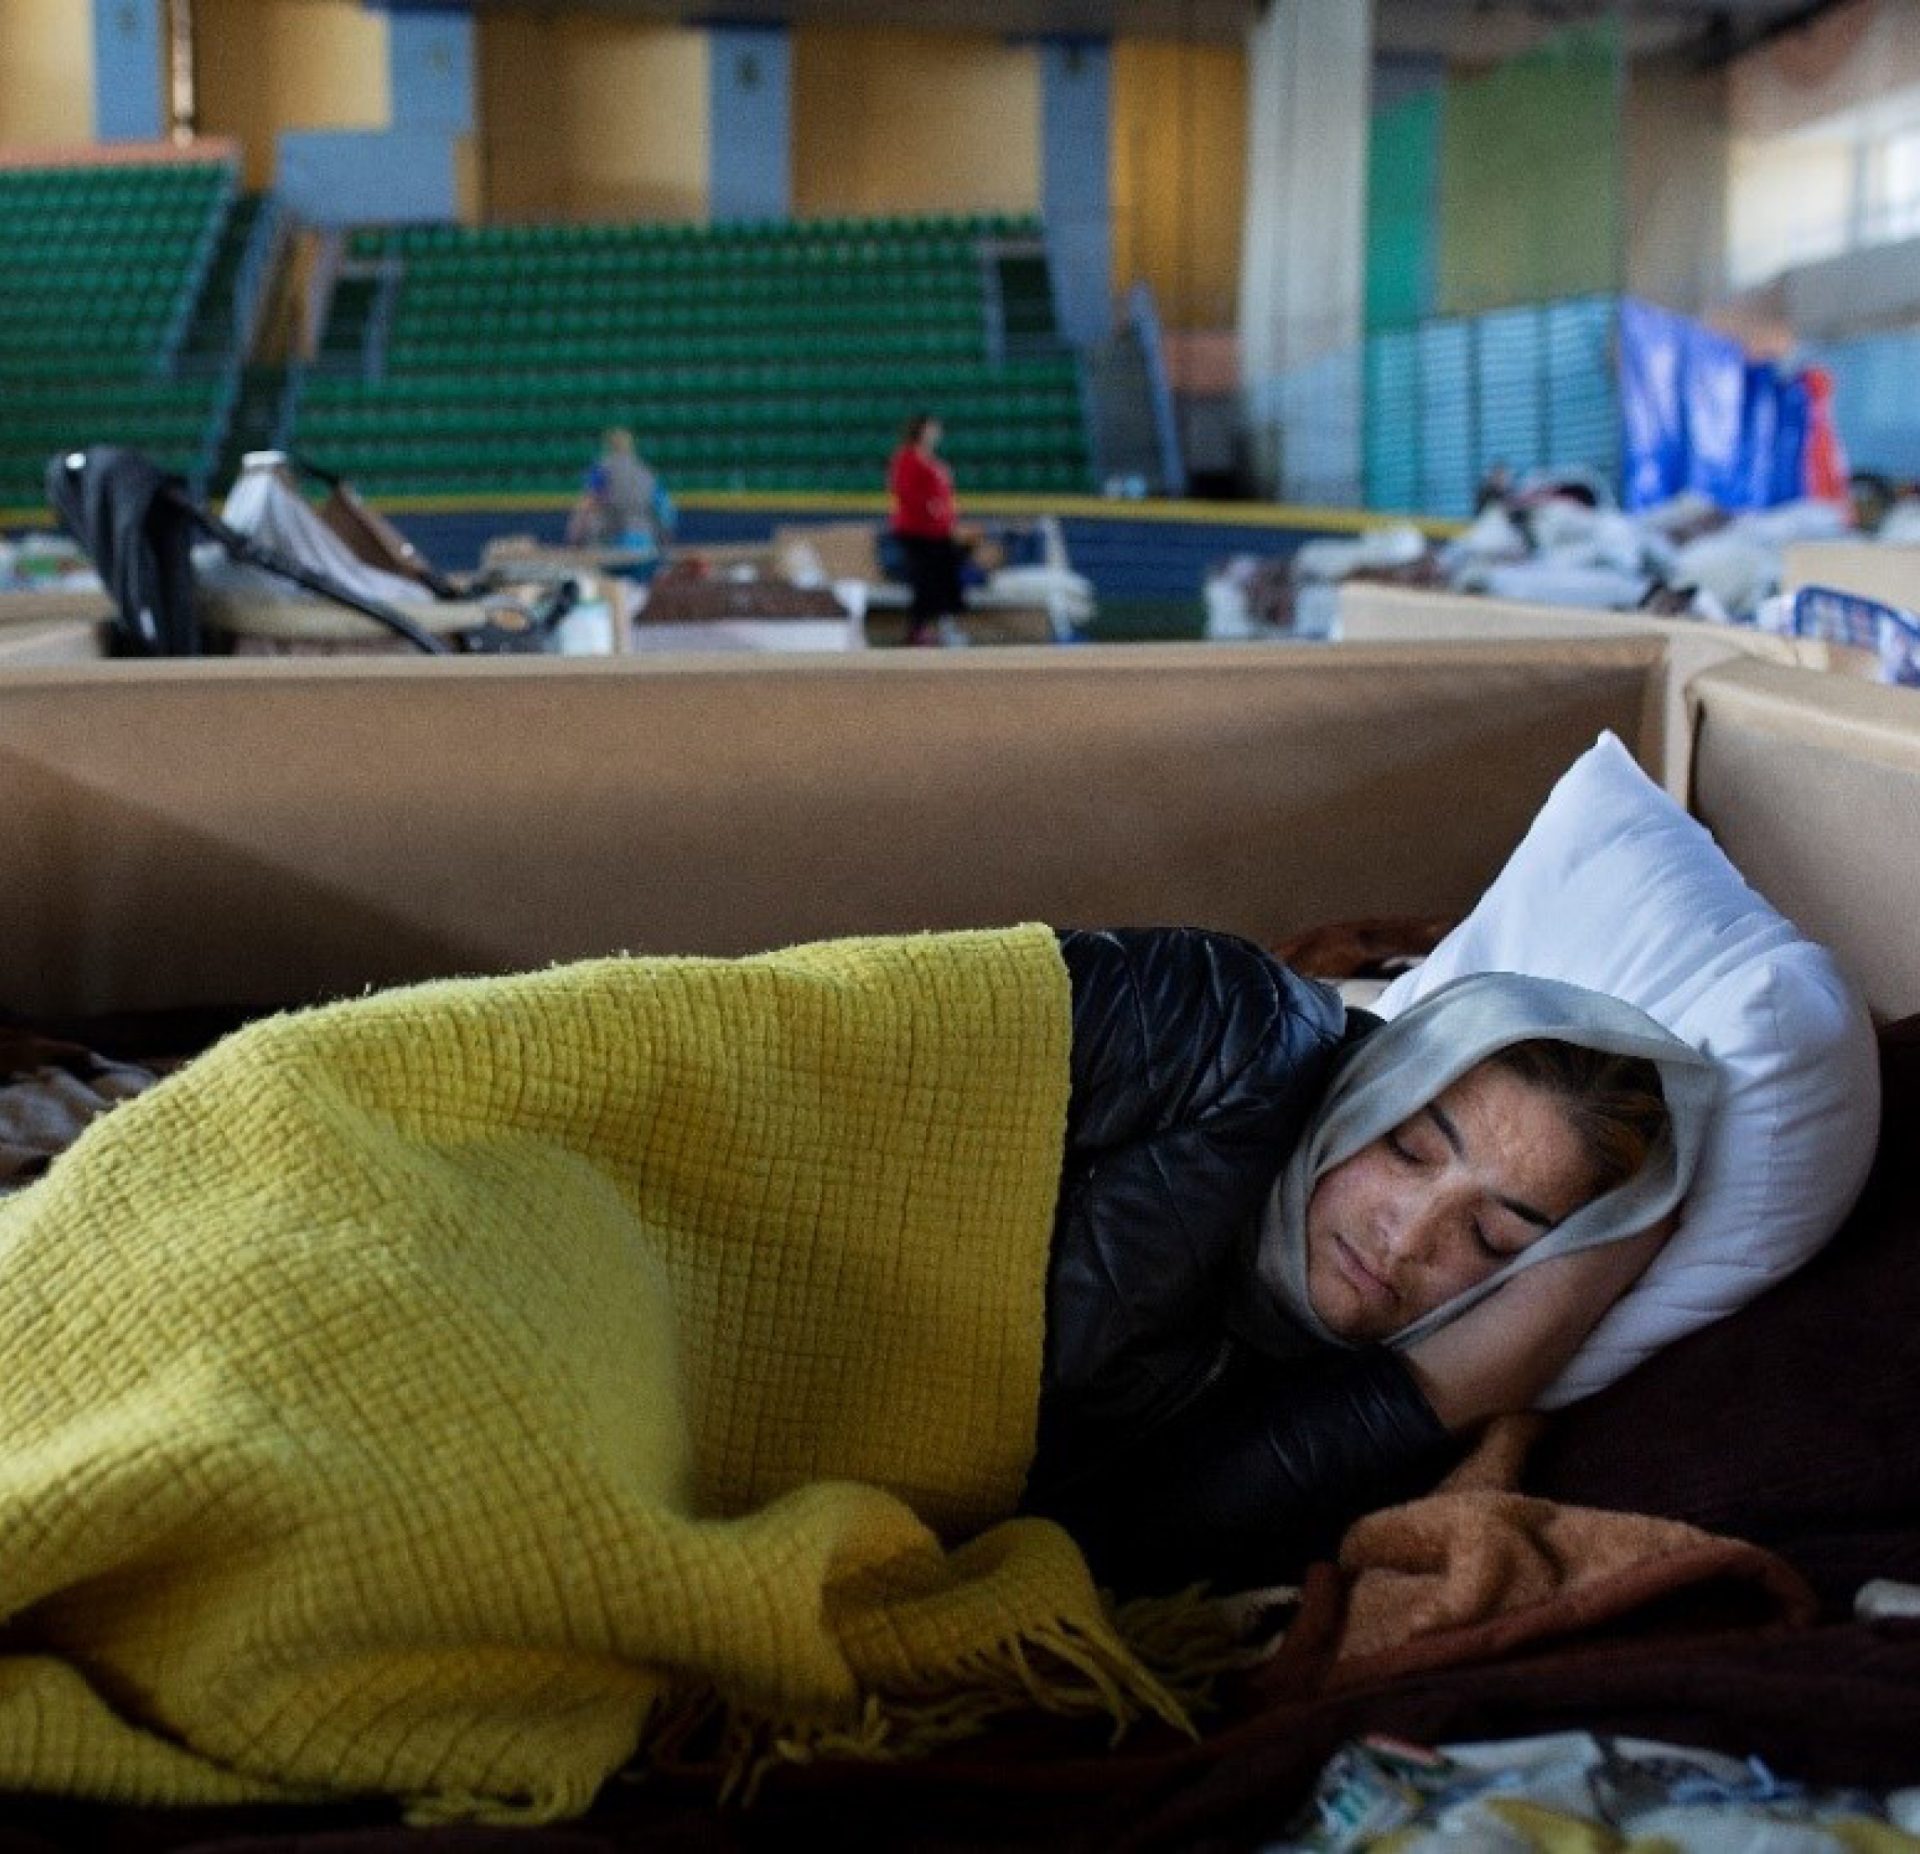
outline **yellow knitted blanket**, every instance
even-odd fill
[[[1011,1521],[1037,1414],[1045,1267],[1068,1097],[1069,988],[1053,935],[1027,929],[828,944],[738,961],[616,958],[510,979],[441,982],[261,1022],[94,1126],[48,1176],[0,1208],[0,1784],[162,1804],[392,1794],[417,1818],[551,1819],[584,1811],[606,1776],[717,1701],[737,1756],[841,1747],[883,1755],[1011,1704],[1175,1710],[1114,1634],[1066,1535],[1038,1521]]]

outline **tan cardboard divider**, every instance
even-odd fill
[[[1354,582],[1342,586],[1339,601],[1340,636],[1354,642],[1512,639],[1546,637],[1656,637],[1665,643],[1669,672],[1662,685],[1650,692],[1651,705],[1644,724],[1648,765],[1660,768],[1668,790],[1683,800],[1688,789],[1691,728],[1685,692],[1694,677],[1717,664],[1748,658],[1869,678],[1875,670],[1871,653],[1810,639],[1799,639],[1700,621],[1493,599],[1466,594]]]
[[[1910,690],[1819,677],[1752,660],[1708,671],[1691,685],[1696,722],[1691,806],[1753,885],[1808,933],[1831,946],[1862,987],[1874,1013],[1885,1020],[1920,1011],[1920,697]]]
[[[1920,545],[1883,545],[1862,541],[1801,542],[1787,546],[1784,556],[1783,583],[1789,591],[1811,585],[1828,587],[1890,604],[1907,611],[1920,611]]]
[[[1559,772],[1606,727],[1635,746],[1662,659],[1656,640],[1603,638],[1442,647],[1147,646],[789,659],[347,659],[103,664],[0,676],[0,777],[10,822],[0,904],[0,1004],[43,1014],[296,1001],[425,976],[510,969],[613,950],[731,954],[839,933],[919,930],[1040,918],[1065,925],[1195,921],[1269,940],[1319,921],[1376,913],[1465,911],[1496,872]]]

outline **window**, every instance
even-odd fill
[[[1838,255],[1850,244],[1856,149],[1847,140],[1799,136],[1735,144],[1729,196],[1729,281],[1737,288],[1760,283],[1786,269]]]
[[[1885,136],[1875,151],[1873,187],[1874,197],[1867,226],[1867,237],[1876,243],[1920,236],[1920,122],[1912,122]]]

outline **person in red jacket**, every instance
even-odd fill
[[[907,422],[903,441],[890,460],[888,475],[892,534],[899,547],[913,598],[907,644],[938,643],[940,621],[960,615],[964,604],[960,573],[969,548],[958,527],[952,473],[936,454],[943,427],[933,414],[918,413]]]

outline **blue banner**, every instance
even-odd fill
[[[1686,351],[1684,318],[1629,298],[1620,304],[1619,343],[1620,404],[1624,435],[1623,502],[1630,511],[1651,507],[1669,498],[1686,484],[1687,442],[1682,376]]]
[[[1623,498],[1628,509],[1646,509],[1685,491],[1698,492],[1731,511],[1771,506],[1802,496],[1808,403],[1804,384],[1770,363],[1752,362],[1732,338],[1655,305],[1629,300],[1621,303],[1618,363],[1625,448]]]

